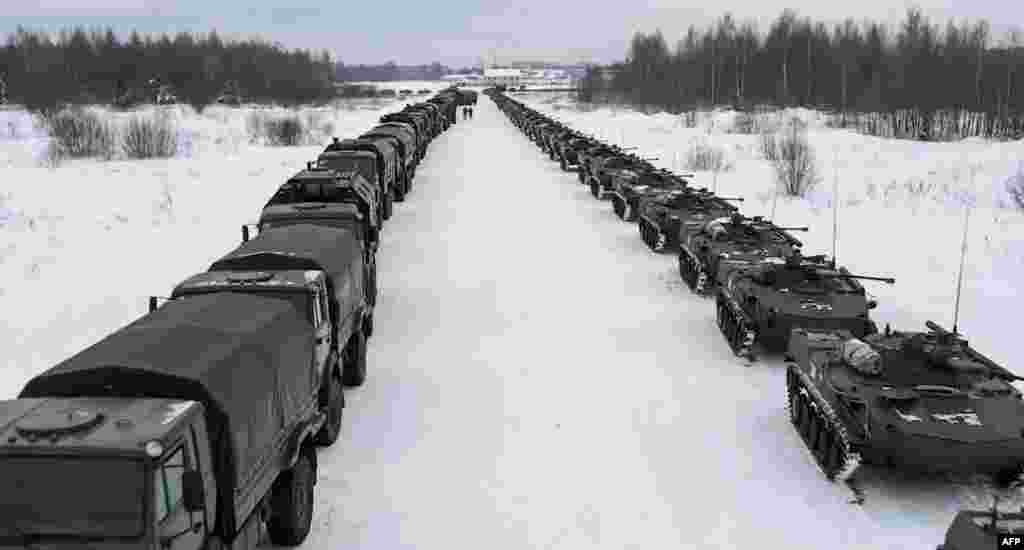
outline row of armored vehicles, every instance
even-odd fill
[[[367,376],[367,342],[374,330],[376,255],[385,221],[392,216],[393,204],[406,200],[431,141],[456,122],[456,107],[473,99],[457,89],[445,89],[429,100],[383,116],[379,124],[358,137],[333,140],[317,158],[282,184],[263,208],[254,229],[243,225],[241,245],[174,287],[166,298],[150,297],[148,313],[28,381],[16,399],[0,401],[0,547],[32,548],[68,545],[186,550],[255,548],[264,532],[275,546],[297,546],[310,532],[317,478],[317,448],[339,440],[346,387],[362,386]]]
[[[573,172],[596,199],[609,201],[616,216],[637,226],[642,241],[654,252],[677,254],[680,277],[695,294],[714,298],[717,325],[735,355],[751,358],[761,354],[782,354],[787,365],[786,392],[790,420],[828,480],[847,480],[862,463],[936,472],[986,474],[1004,486],[1018,479],[1024,464],[1024,400],[1013,382],[1021,379],[971,347],[962,335],[929,321],[925,331],[880,330],[869,314],[876,307],[860,280],[894,283],[893,278],[855,275],[825,255],[805,255],[794,232],[808,231],[808,227],[782,227],[762,217],[746,217],[739,212],[740,197],[722,197],[694,185],[694,176],[658,168],[633,150],[601,142],[498,92],[488,93],[498,106],[525,135],[566,172]]]

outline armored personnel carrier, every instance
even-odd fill
[[[999,484],[1016,480],[1024,462],[1024,402],[1020,393],[1010,382],[1022,379],[974,350],[963,337],[928,321],[928,332],[901,332],[889,330],[859,338],[848,330],[802,328],[794,330],[788,346],[786,386],[790,419],[829,480],[848,478],[861,462],[916,471],[992,475]]]
[[[823,328],[847,330],[858,338],[877,332],[877,327],[869,317],[869,310],[877,306],[876,302],[868,299],[864,287],[857,281],[864,279],[894,284],[895,279],[850,274],[843,266],[838,268],[823,256],[805,257],[798,250],[786,258],[769,257],[734,269],[715,291],[717,324],[736,355],[754,358],[754,343],[769,352],[785,351],[792,330],[796,328]]]
[[[737,197],[719,197],[704,188],[694,189],[673,189],[661,194],[655,194],[638,202],[638,227],[643,241],[655,252],[678,250],[682,228],[687,224],[698,228],[709,220],[731,215],[739,209],[730,203],[734,201],[740,202],[744,199]]]
[[[1024,508],[1016,512],[1002,512],[998,510],[999,498],[995,497],[991,510],[963,510],[957,513],[945,536],[944,543],[938,546],[936,550],[986,550],[994,548],[1012,548],[1024,545]],[[1016,483],[1014,489],[1019,489],[1021,483]]]
[[[666,170],[627,170],[618,171],[612,174],[610,196],[614,212],[620,219],[631,222],[637,220],[639,203],[642,197],[649,195],[654,195],[657,191],[688,188],[689,182],[685,176],[676,175]]]
[[[787,231],[807,231],[808,227],[780,227],[761,217],[748,218],[737,212],[726,218],[714,218],[701,225],[695,226],[684,224],[680,231],[679,269],[681,277],[695,293],[702,294],[711,291],[726,279],[732,269],[761,261],[769,257],[786,258],[803,245]]]
[[[617,154],[601,157],[592,166],[592,173],[589,183],[589,187],[592,195],[599,200],[603,200],[611,196],[613,179],[623,171],[633,172],[646,171],[652,172],[658,170],[647,161],[654,159],[646,159],[630,154]]]

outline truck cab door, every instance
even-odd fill
[[[209,528],[206,524],[203,512],[189,512],[186,508],[183,496],[184,492],[183,475],[186,470],[197,468],[196,456],[190,438],[184,437],[174,445],[166,457],[156,468],[153,473],[154,509],[158,541],[157,550],[201,550]]]
[[[331,314],[323,281],[319,281],[314,292],[313,300],[315,335],[315,369],[316,379],[320,380],[331,350],[332,332]]]

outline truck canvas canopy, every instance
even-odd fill
[[[211,265],[209,271],[314,269],[324,270],[334,286],[335,293],[346,287],[345,279],[351,277],[354,288],[350,296],[359,296],[363,295],[362,278],[354,275],[362,274],[361,260],[364,254],[360,241],[353,232],[343,229],[310,224],[299,224],[269,229],[260,232],[258,236],[244,243]]]
[[[245,502],[250,483],[254,483],[290,430],[316,403],[317,380],[312,369],[296,368],[310,363],[313,332],[290,304],[273,298],[233,293],[217,293],[167,303],[29,381],[18,398],[83,397],[161,398],[191,400],[203,403],[216,462],[213,469],[221,488],[218,505],[221,528],[232,534],[252,510],[239,510],[235,502]]]

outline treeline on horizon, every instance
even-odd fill
[[[392,61],[384,64],[368,64],[346,65],[341,62],[336,64],[335,75],[336,81],[394,81],[417,80],[438,80],[445,75],[459,73],[480,72],[479,69],[453,69],[438,62],[421,65],[399,65]]]
[[[762,34],[752,22],[738,23],[729,13],[701,32],[692,25],[672,50],[661,32],[634,34],[625,62],[613,64],[610,82],[603,78],[597,68],[592,68],[580,84],[581,99],[588,101],[612,96],[617,100],[679,112],[701,106],[730,104],[744,109],[757,104],[822,107],[849,112],[889,112],[911,109],[927,113],[952,110],[986,113],[994,117],[1018,117],[1024,110],[1024,47],[1023,36],[1015,31],[994,38],[987,22],[935,25],[913,7],[895,30],[882,23],[847,20],[831,27],[786,9]]]
[[[30,31],[19,27],[0,48],[0,75],[5,83],[8,102],[24,105],[31,110],[48,110],[65,103],[113,103],[130,91],[144,88],[153,80],[170,87],[179,99],[199,109],[213,102],[230,82],[246,100],[291,103],[313,102],[333,97],[334,62],[326,51],[316,55],[306,50],[286,50],[281,45],[260,40],[223,41],[214,30],[206,35],[185,33],[142,36],[134,31],[124,43],[109,28],[104,31],[87,31],[80,27],[62,31],[54,38],[48,33]]]

